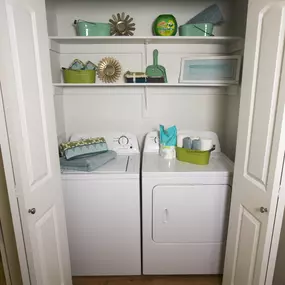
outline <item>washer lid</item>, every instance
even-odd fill
[[[116,173],[120,174],[122,173],[126,173],[128,170],[128,168],[130,157],[126,155],[118,155],[116,158],[108,162],[104,165],[96,169],[95,171],[91,172],[85,172],[66,170],[62,171],[62,173],[67,174],[92,174],[99,173],[97,174],[103,173],[101,174]]]
[[[104,165],[94,171],[97,173],[123,173],[127,172],[128,164],[129,160],[129,156],[123,155],[118,155],[116,158],[110,161]]]
[[[179,175],[186,176],[201,174],[206,176],[217,175],[227,176],[232,175],[233,171],[233,162],[228,159],[224,154],[220,153],[212,153],[211,156],[210,161],[208,165],[198,165],[182,162],[175,159],[171,160],[167,160],[157,154],[153,153],[144,153],[143,157],[142,176],[163,176],[171,174],[177,176]]]

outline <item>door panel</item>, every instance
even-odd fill
[[[224,241],[225,233],[227,224],[228,206],[230,191],[230,187],[226,185],[182,185],[176,186],[158,185],[153,190],[153,241],[160,243],[220,243]]]
[[[237,245],[236,252],[236,262],[234,274],[235,275],[234,284],[252,284],[252,279],[254,267],[256,259],[258,240],[260,228],[260,222],[249,212],[245,208],[241,207],[240,210],[238,229],[238,234],[240,237]],[[250,258],[247,257],[250,256]]]
[[[18,90],[17,95],[20,103],[19,106],[20,118],[24,135],[24,150],[28,165],[30,184],[31,186],[46,176],[50,167],[48,164],[48,153],[46,145],[47,141],[46,128],[45,124],[42,122],[46,120],[43,110],[43,89],[40,69],[40,65],[38,41],[36,33],[36,16],[34,11],[29,7],[24,7],[21,2],[14,10],[13,5],[7,4],[7,15],[9,28],[10,40],[13,51],[14,61],[13,61],[16,72],[15,77],[15,82]],[[21,42],[21,45],[16,44]]]
[[[270,246],[276,211],[285,147],[284,109],[285,97],[285,63],[283,59],[284,53],[285,23],[285,2],[276,0],[249,0],[243,75],[239,120],[237,147],[234,175],[229,227],[224,272],[223,285],[238,285],[242,284],[255,285],[264,284],[266,276]]]
[[[5,111],[17,192],[30,276],[32,285],[67,285],[72,284],[63,199],[58,154],[52,84],[51,80],[45,8],[45,0],[0,0],[0,17],[3,25],[0,31],[0,74],[4,105]],[[28,211],[35,207],[34,214]]]
[[[63,280],[63,277],[61,265],[60,254],[61,250],[57,247],[60,243],[60,239],[58,235],[58,223],[56,217],[57,215],[55,207],[53,207],[45,213],[45,215],[38,220],[35,226],[36,230],[38,245],[39,259],[41,263],[40,266],[43,273],[42,276],[43,279],[41,284],[51,284],[50,282],[54,282],[52,284],[62,284]]]
[[[265,190],[268,174],[270,153],[272,144],[275,116],[277,104],[278,88],[282,69],[280,68],[283,54],[284,28],[284,16],[279,6],[267,6],[260,12],[258,21],[257,32],[255,60],[253,71],[253,82],[251,90],[251,103],[249,115],[249,126],[248,130],[249,134],[248,139],[246,161],[247,174],[261,189]],[[268,105],[268,109],[263,107]]]

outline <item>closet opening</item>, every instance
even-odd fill
[[[16,243],[15,236],[10,207],[6,181],[2,156],[1,147],[0,148],[0,285],[23,285],[22,280],[19,261]]]

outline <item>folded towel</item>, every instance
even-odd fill
[[[76,159],[68,160],[63,157],[60,158],[60,165],[62,170],[72,170],[76,171],[89,172],[93,171],[102,166],[108,162],[116,158],[117,154],[115,151],[109,151],[91,156]]]
[[[102,138],[92,138],[84,139],[77,141],[72,141],[65,143],[61,143],[60,148],[61,156],[63,156],[67,159],[71,159],[88,156],[88,155],[98,153],[106,152],[108,149],[107,144],[104,138],[100,137]]]

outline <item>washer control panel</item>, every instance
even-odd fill
[[[120,145],[121,146],[125,146],[129,144],[129,138],[127,136],[123,135],[118,139],[119,146]]]
[[[119,154],[124,154],[139,153],[139,148],[137,138],[135,135],[123,133],[124,134],[119,134],[113,137],[112,143],[113,145],[113,150],[117,152]]]
[[[140,152],[137,138],[135,135],[128,133],[117,133],[113,132],[111,133],[101,133],[79,134],[75,134],[70,137],[70,141],[75,141],[88,138],[100,137],[104,137],[107,143],[108,147],[109,150],[113,150],[117,152],[117,154],[122,154],[126,155],[131,154],[137,154]]]

